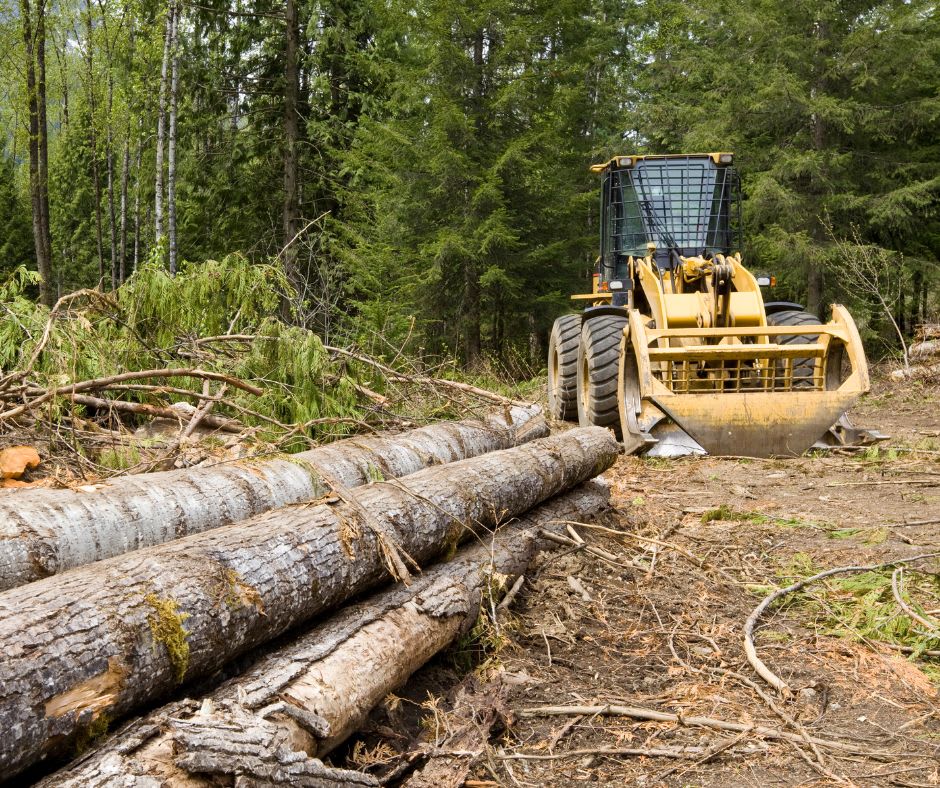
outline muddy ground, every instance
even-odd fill
[[[623,457],[609,473],[614,510],[599,528],[573,526],[576,534],[601,552],[572,547],[543,555],[514,601],[510,618],[497,630],[487,626],[420,672],[374,716],[368,731],[337,756],[382,776],[402,764],[400,753],[435,747],[446,753],[463,718],[450,710],[455,686],[470,668],[483,698],[499,697],[497,725],[483,732],[478,713],[475,745],[463,738],[453,763],[471,763],[468,786],[662,785],[667,786],[940,785],[940,658],[923,652],[940,646],[929,626],[940,618],[940,559],[914,561],[894,577],[901,601],[925,621],[918,623],[902,611],[891,585],[895,566],[874,572],[835,575],[787,596],[759,619],[756,653],[787,686],[782,692],[769,686],[744,659],[743,629],[750,612],[773,590],[826,569],[891,561],[940,550],[940,390],[921,384],[880,384],[852,415],[857,424],[876,427],[892,436],[877,449],[862,453],[769,460],[698,458],[663,460]],[[679,714],[679,720],[649,721],[614,713],[619,705]],[[734,731],[700,725],[693,717],[738,725]]]

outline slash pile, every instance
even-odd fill
[[[542,545],[542,532],[563,528],[561,521],[591,518],[606,506],[606,487],[591,480],[613,464],[620,448],[609,432],[599,428],[574,429],[550,438],[536,408],[514,408],[485,420],[440,424],[399,435],[342,441],[291,460],[131,477],[88,491],[22,490],[0,498],[0,643],[5,656],[0,665],[0,774],[40,776],[80,749],[84,757],[47,778],[49,785],[196,784],[220,779],[291,785],[374,784],[369,776],[326,767],[319,759],[352,733],[376,703],[489,610]],[[162,702],[169,704],[131,721],[111,737],[100,736],[111,725]],[[235,676],[219,684],[222,669]]]

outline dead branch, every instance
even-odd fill
[[[0,421],[13,418],[26,411],[33,409],[57,396],[65,397],[81,392],[108,388],[110,385],[130,380],[154,378],[188,377],[225,383],[260,397],[264,393],[263,389],[233,377],[219,373],[195,368],[165,368],[163,369],[136,371],[82,381],[59,388],[50,389],[36,398],[11,409],[0,413]]]
[[[324,345],[324,349],[329,352],[344,356],[371,366],[390,378],[414,384],[450,388],[494,403],[513,405],[520,405],[527,404],[469,384],[440,378],[433,378],[421,375],[413,375],[400,372],[372,358],[350,350],[333,346]]]
[[[760,617],[766,609],[778,599],[796,592],[809,585],[827,577],[839,574],[855,573],[878,570],[927,558],[939,556],[940,552],[931,552],[879,564],[860,566],[847,566],[830,569],[799,581],[776,591],[764,598],[746,620],[744,628],[744,649],[748,662],[765,681],[785,696],[789,694],[789,686],[767,667],[758,657],[754,643],[754,630]]]
[[[791,741],[799,743],[804,741],[801,735],[762,725],[745,724],[698,716],[688,716],[640,707],[607,704],[609,705],[545,706],[524,708],[516,712],[522,717],[534,717],[560,715],[626,716],[631,718],[657,722],[675,723],[689,727],[701,727],[738,733],[749,732],[766,739]],[[810,741],[817,745],[849,754],[860,755],[875,758],[883,757],[890,758],[896,757],[896,753],[860,749],[852,745],[834,740],[811,736]],[[921,757],[933,757],[928,754]]]
[[[164,407],[120,400],[109,399],[83,394],[72,394],[69,399],[78,404],[110,410],[121,411],[158,418],[165,418],[181,422],[185,414],[171,407]],[[246,425],[234,419],[211,415],[205,412],[200,421],[210,427],[232,433],[241,433],[247,429]]]
[[[903,567],[898,567],[893,571],[891,583],[893,596],[898,605],[908,617],[924,626],[934,635],[940,636],[940,632],[936,623],[929,620],[919,614],[904,601],[903,596]]]
[[[694,746],[671,748],[664,747],[644,748],[597,748],[572,750],[561,753],[553,754],[497,753],[496,757],[501,760],[519,760],[546,761],[587,756],[654,757],[676,758],[685,759],[701,758],[704,754],[710,758],[719,753],[710,753],[707,748]],[[732,754],[752,754],[766,752],[767,746],[754,746],[731,750]],[[732,739],[729,748],[737,739]]]

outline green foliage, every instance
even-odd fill
[[[33,378],[50,386],[137,370],[195,366],[256,383],[264,390],[260,397],[235,388],[226,393],[226,400],[259,415],[253,416],[237,410],[235,415],[246,423],[267,427],[266,418],[289,424],[358,414],[353,368],[341,368],[329,360],[320,339],[313,333],[281,321],[277,315],[284,307],[287,284],[283,269],[273,264],[252,264],[236,254],[219,261],[184,265],[178,276],[172,278],[155,262],[142,266],[116,294],[115,301],[92,298],[85,306],[53,322],[46,346],[33,368]],[[50,312],[23,294],[37,276],[22,267],[0,287],[0,296],[15,319],[0,322],[0,369],[24,369],[41,337]],[[219,346],[201,340],[230,333],[252,337],[239,344],[240,352],[211,352]],[[184,377],[159,381],[198,392],[202,381]],[[103,458],[108,467],[124,467],[129,458],[117,454]],[[128,392],[126,398],[153,402],[153,394]],[[196,363],[190,356],[199,353]]]
[[[34,254],[30,225],[30,210],[27,202],[22,199],[15,181],[15,172],[13,162],[0,150],[0,278],[5,277],[19,266],[32,262]]]
[[[773,298],[809,301],[810,310],[846,301],[873,350],[898,342],[879,300],[851,285],[856,278],[839,243],[859,233],[861,245],[886,254],[879,286],[891,293],[890,310],[903,332],[936,311],[940,245],[940,152],[936,130],[940,76],[940,18],[930,0],[856,2],[691,0],[490,1],[456,5],[439,0],[297,0],[300,38],[296,147],[285,143],[285,54],[282,4],[271,0],[182,4],[175,170],[179,258],[212,262],[201,279],[184,266],[179,287],[158,278],[167,248],[155,239],[156,134],[167,1],[138,3],[59,3],[47,10],[49,183],[54,279],[61,293],[111,282],[112,255],[140,275],[120,301],[128,319],[162,353],[171,337],[227,331],[236,298],[249,297],[252,315],[239,321],[256,332],[285,331],[264,323],[278,316],[313,330],[331,345],[336,337],[392,359],[400,352],[485,373],[532,379],[543,362],[548,329],[573,292],[588,291],[597,248],[597,180],[587,166],[619,152],[735,151],[743,179],[749,266],[778,276]],[[25,61],[19,15],[0,13],[0,117],[5,155],[0,162],[0,277],[33,260],[29,217]],[[70,359],[64,369],[80,374],[110,368],[97,357],[107,347],[124,349],[122,328],[94,322],[92,360]],[[295,239],[284,219],[284,151],[297,155],[302,233]],[[229,264],[235,251],[251,262],[218,293],[207,270]],[[299,336],[284,339],[297,358],[318,356],[318,348]],[[279,293],[273,306],[253,294],[260,280]],[[265,264],[291,242],[280,274]],[[292,413],[279,393],[269,412]],[[316,404],[296,408],[307,414],[329,412]],[[271,360],[271,350],[258,350],[257,367]],[[14,314],[32,331],[33,325],[17,306]]]

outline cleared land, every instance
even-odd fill
[[[429,665],[375,714],[369,730],[345,749],[346,761],[380,774],[400,764],[400,753],[436,747],[454,762],[472,760],[468,785],[819,785],[838,784],[922,786],[940,782],[938,688],[940,661],[929,652],[940,647],[927,625],[940,621],[940,563],[936,557],[874,572],[837,575],[814,584],[772,606],[758,622],[756,644],[760,657],[792,690],[783,698],[746,663],[742,642],[744,623],[759,601],[774,590],[828,568],[893,561],[940,550],[940,394],[934,386],[881,383],[852,415],[857,423],[882,429],[892,439],[866,453],[765,461],[706,458],[649,461],[624,456],[606,476],[612,483],[615,510],[600,529],[572,526],[595,551],[570,546],[543,557],[516,598],[507,624],[480,629],[447,656]],[[679,715],[679,720],[653,721],[610,713],[623,705]],[[732,731],[696,724],[695,716],[732,724]],[[477,676],[454,689],[474,661]],[[914,622],[896,598],[926,621]]]

